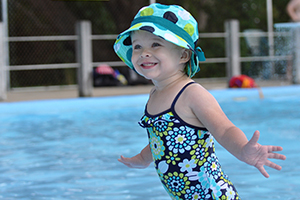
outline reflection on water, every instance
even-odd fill
[[[137,123],[142,115],[148,95],[131,96],[92,98],[11,103],[0,103],[0,110],[0,198],[7,199],[106,199],[169,199],[160,182],[152,165],[144,170],[130,169],[117,162],[117,158],[122,154],[126,156],[132,156],[139,152],[147,143],[147,134]],[[298,158],[300,136],[299,132],[300,128],[300,86],[295,86],[274,88],[263,88],[265,98],[260,100],[257,90],[226,90],[210,91],[217,99],[228,117],[250,137],[257,128],[261,131],[260,143],[284,146],[284,153],[287,157],[287,161],[275,161],[284,167],[280,173],[271,169],[267,169],[271,176],[269,179],[265,179],[256,169],[240,162],[217,144],[217,154],[224,169],[236,186],[242,198],[252,200],[255,193],[255,200],[266,199],[296,199],[299,194],[300,181],[296,178],[300,169],[300,162]]]

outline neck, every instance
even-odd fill
[[[153,80],[152,81],[157,91],[161,91],[171,87],[175,85],[180,82],[185,81],[189,79],[190,78],[185,75],[185,74],[182,74],[178,75],[172,76],[168,78],[161,81]]]

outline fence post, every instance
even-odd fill
[[[79,66],[77,75],[78,77],[78,82],[79,96],[82,97],[87,97],[92,96],[93,85],[92,78],[93,67],[92,66],[92,50],[91,29],[91,22],[89,21],[79,21],[76,25],[76,33],[78,37],[76,48],[77,54],[77,62],[78,62],[80,66]]]
[[[228,61],[226,65],[228,79],[229,79],[233,76],[237,76],[241,74],[240,52],[240,46],[239,27],[239,21],[234,19],[230,19],[232,20],[226,20],[225,23],[225,30],[226,36],[225,40],[226,50],[226,56],[228,59]]]
[[[293,55],[293,83],[296,84],[300,84],[300,27],[295,27],[293,30],[293,40],[292,40],[294,44]]]
[[[3,27],[4,29],[3,23],[0,23],[0,100],[5,100],[7,97],[7,72],[5,62],[5,58],[4,45],[5,40],[4,36],[4,32]]]

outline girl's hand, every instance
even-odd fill
[[[127,158],[121,155],[120,159],[117,160],[122,163],[131,168],[134,168],[143,169],[149,166],[150,164],[153,160],[151,151],[150,147],[149,143],[140,153],[133,157],[129,158]]]
[[[131,168],[135,168],[142,169],[147,168],[150,164],[150,163],[145,161],[141,155],[142,154],[137,154],[136,156],[129,158],[127,158],[121,155],[120,159],[118,159],[118,161]]]
[[[242,151],[242,161],[246,162],[247,164],[255,166],[262,174],[263,175],[268,179],[269,175],[266,171],[264,167],[264,165],[268,166],[277,170],[281,170],[282,167],[268,160],[269,158],[276,159],[285,160],[287,156],[281,155],[283,154],[274,153],[274,151],[282,151],[283,148],[279,146],[264,146],[257,143],[260,135],[260,131],[255,131],[251,139],[243,148]]]

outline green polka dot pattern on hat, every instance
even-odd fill
[[[200,70],[199,65],[199,60],[204,61],[205,59],[203,51],[199,47],[195,48],[199,37],[198,30],[198,26],[197,22],[190,13],[181,7],[176,5],[164,5],[157,3],[155,3],[150,5],[139,10],[133,20],[130,28],[119,35],[114,45],[114,49],[117,54],[121,59],[126,64],[131,68],[134,69],[134,68],[131,62],[132,51],[132,47],[130,35],[131,31],[142,30],[147,31],[152,33],[176,45],[193,51],[191,66],[191,72],[187,72],[192,76]]]

